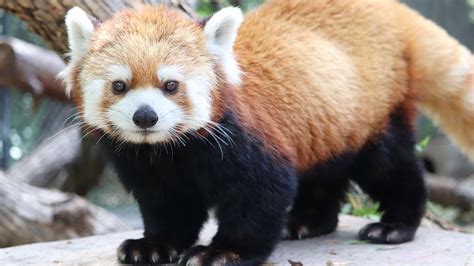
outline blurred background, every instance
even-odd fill
[[[76,111],[69,103],[63,92],[63,86],[54,77],[64,66],[62,59],[54,52],[48,49],[51,40],[46,40],[31,32],[32,26],[22,22],[15,7],[6,7],[9,11],[14,10],[15,15],[0,10],[0,65],[0,247],[103,233],[141,227],[140,217],[133,200],[123,189],[98,148],[97,141],[93,132],[83,132],[77,127],[78,119]],[[427,119],[420,116],[418,124],[418,141],[417,150],[428,173],[427,180],[431,191],[427,220],[446,228],[474,233],[474,166],[456,150],[439,130]],[[474,50],[474,0],[405,0],[403,1],[440,25],[472,51]],[[342,209],[345,213],[377,219],[380,215],[376,204],[366,198],[355,186]],[[246,11],[255,8],[263,1],[256,0],[236,1],[191,1],[189,6],[200,16],[205,17],[224,6],[238,4]],[[41,33],[41,27],[32,30]]]

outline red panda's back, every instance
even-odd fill
[[[246,16],[234,47],[240,65],[244,73],[242,90],[238,92],[241,104],[247,106],[258,118],[253,120],[254,127],[269,128],[280,134],[268,134],[264,136],[266,141],[274,143],[285,143],[297,159],[298,169],[302,171],[319,162],[346,151],[358,150],[372,136],[380,132],[386,124],[390,112],[405,99],[407,91],[407,71],[403,52],[405,47],[397,32],[397,20],[392,1],[362,0],[358,1],[346,0],[273,0]]]

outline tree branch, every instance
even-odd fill
[[[457,181],[453,178],[436,175],[428,174],[425,178],[428,187],[429,193],[429,197],[431,201],[438,203],[444,206],[455,206],[460,208],[464,210],[469,210],[473,206],[474,202],[474,177],[468,178],[462,182]]]
[[[125,8],[136,7],[146,4],[156,4],[161,2],[177,8],[188,14],[193,18],[197,18],[188,2],[184,0],[164,0],[160,1],[152,0],[125,0],[103,1],[73,0],[68,1],[62,0],[38,1],[27,1],[5,0],[0,0],[0,8],[10,12],[29,24],[29,30],[37,34],[43,38],[53,50],[61,54],[68,52],[67,41],[67,35],[65,29],[64,17],[67,11],[74,6],[79,6],[87,12],[95,17],[99,20],[106,20],[114,13]]]
[[[7,37],[0,37],[0,85],[6,87],[14,87],[31,93],[36,98],[40,97],[45,95],[59,101],[68,102],[64,88],[60,81],[56,78],[60,71],[64,69],[65,65],[62,59],[55,53],[51,51],[23,41],[15,38]]]

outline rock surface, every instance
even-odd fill
[[[359,242],[356,238],[358,230],[369,221],[365,219],[345,215],[341,215],[338,230],[334,233],[322,237],[298,241],[282,241],[268,261],[279,265],[290,265],[289,260],[296,263],[300,262],[306,265],[423,265],[474,265],[474,235],[448,231],[432,227],[423,226],[419,230],[415,241],[400,245],[376,245]],[[36,244],[0,249],[0,265],[18,264],[65,265],[111,265],[116,264],[115,253],[118,246],[122,241],[128,238],[138,238],[141,234],[141,230],[135,231],[63,241]],[[216,227],[212,224],[207,226],[201,235],[204,242],[208,241],[215,231]]]

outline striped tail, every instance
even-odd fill
[[[403,5],[400,5],[400,15],[401,25],[407,38],[408,48],[407,53],[410,65],[411,87],[419,97],[418,104],[421,110],[435,121],[458,147],[474,162],[474,58],[471,52],[434,23],[424,18],[419,14]]]

